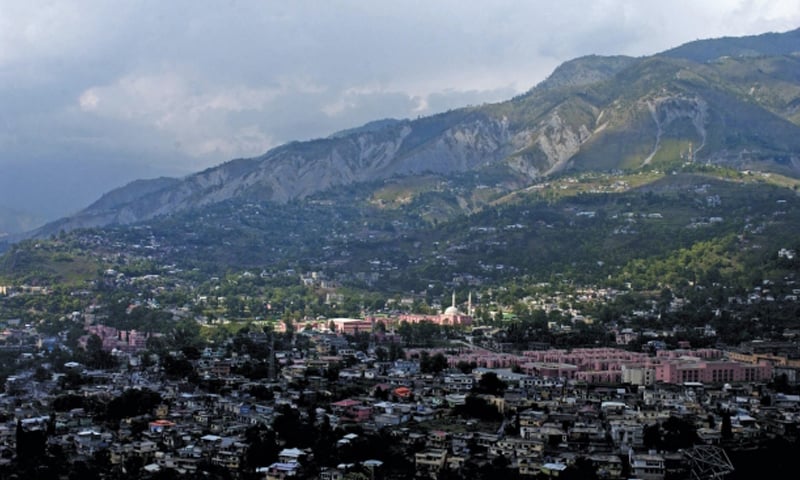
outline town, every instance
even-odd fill
[[[721,2],[569,2],[149,2],[4,2],[0,14],[0,280],[0,480],[270,480],[531,479],[707,480],[794,479],[800,442],[800,16],[797,1]]]
[[[165,265],[158,274],[108,269],[83,289],[21,285],[0,286],[1,312],[20,312],[20,317],[0,318],[5,385],[0,432],[0,470],[5,478],[316,478],[328,480],[350,478],[611,478],[747,478],[758,454],[788,452],[800,442],[800,359],[795,328],[785,328],[752,340],[730,345],[714,323],[666,326],[659,318],[679,311],[692,302],[674,295],[668,302],[639,302],[610,321],[601,322],[597,304],[616,305],[627,292],[602,287],[546,288],[510,306],[488,299],[488,292],[454,292],[432,304],[413,296],[377,300],[360,297],[348,317],[333,316],[346,294],[328,284],[322,272],[239,273],[193,285],[186,273]],[[768,283],[729,299],[729,305],[797,307],[797,293],[792,277],[783,284]],[[285,285],[284,298],[264,295],[264,282]],[[319,305],[303,305],[302,291],[320,295]],[[255,296],[242,295],[250,281],[263,287]]]

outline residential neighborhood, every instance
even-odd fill
[[[118,310],[127,316],[139,309],[166,313],[175,327],[168,332],[110,326],[101,305],[93,304],[61,317],[61,333],[49,336],[16,318],[2,319],[3,354],[17,365],[5,379],[0,432],[0,468],[9,478],[26,468],[48,478],[72,478],[79,474],[128,478],[484,478],[495,475],[517,478],[626,478],[661,479],[686,478],[711,468],[720,475],[732,474],[738,456],[780,441],[792,446],[800,442],[799,353],[795,342],[755,341],[732,346],[693,347],[686,339],[667,347],[676,332],[610,326],[607,346],[562,348],[531,340],[530,349],[516,350],[508,343],[509,327],[500,322],[486,324],[476,317],[471,293],[461,306],[453,293],[442,313],[418,314],[391,311],[357,318],[319,318],[270,323],[251,321],[227,337],[198,338],[201,320],[188,309],[149,300]],[[577,326],[591,322],[575,303],[566,315],[544,327],[563,336],[579,335]],[[583,289],[570,298],[546,296],[530,301],[544,309],[572,300],[616,295],[604,289]],[[3,291],[4,299],[51,295],[42,289],[8,286]],[[158,290],[163,278],[127,281]],[[698,331],[698,339],[716,336],[710,326]],[[70,469],[47,464],[54,461],[70,463]],[[117,282],[125,280],[117,273],[105,272]],[[444,338],[426,345],[425,337]]]

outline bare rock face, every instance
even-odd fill
[[[127,195],[138,202],[139,208],[113,205],[115,223],[130,223],[189,208],[218,202],[237,196],[242,196],[282,203],[337,186],[385,178],[399,174],[404,175],[426,172],[446,173],[470,170],[502,159],[512,150],[507,120],[476,116],[467,121],[455,124],[418,145],[408,143],[416,127],[412,121],[390,126],[387,131],[368,132],[280,147],[256,159],[238,160],[192,175],[178,183],[141,198],[134,194]],[[90,206],[84,214],[93,213],[93,217],[102,222],[97,215],[105,205]]]
[[[591,133],[585,124],[575,125],[565,123],[556,111],[548,121],[545,127],[541,129],[541,133],[538,141],[538,145],[547,157],[551,166],[547,173],[551,173],[563,169],[566,164],[579,150],[582,144],[591,137]]]
[[[685,119],[691,121],[697,135],[701,140],[693,152],[695,156],[706,144],[706,125],[708,121],[708,103],[698,96],[688,97],[679,94],[673,95],[663,94],[655,97],[641,100],[639,104],[644,104],[650,113],[655,125],[656,133],[655,142],[651,154],[643,160],[642,165],[648,165],[661,148],[661,140],[664,133],[675,121]]]

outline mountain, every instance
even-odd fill
[[[41,236],[75,228],[139,222],[233,199],[285,203],[331,189],[403,176],[430,174],[448,176],[469,172],[524,186],[542,178],[569,171],[606,171],[669,168],[686,162],[709,163],[745,170],[752,169],[800,177],[800,29],[787,33],[697,41],[654,56],[638,58],[589,56],[570,61],[557,68],[552,75],[527,93],[501,103],[459,109],[415,120],[382,120],[316,140],[288,143],[255,158],[234,160],[184,178],[137,182],[108,194],[78,214],[48,225],[31,234]]]
[[[394,119],[382,119],[369,122],[359,127],[343,130],[332,134],[327,138],[340,138],[355,134],[376,132],[395,125],[402,122],[402,120]]]
[[[739,37],[727,37],[716,39],[694,41],[666,51],[661,55],[677,58],[681,58],[702,63],[725,57],[746,57],[791,55],[798,52],[800,43],[800,28],[786,33],[767,33],[755,36]]]

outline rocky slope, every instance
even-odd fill
[[[533,180],[569,169],[596,170],[644,168],[686,161],[711,162],[800,176],[800,53],[799,30],[782,34],[695,42],[652,57],[585,57],[563,64],[546,80],[527,93],[503,103],[462,109],[415,120],[385,120],[335,134],[328,138],[284,145],[256,158],[235,160],[184,178],[137,182],[110,193],[77,215],[51,224],[33,233],[44,236],[63,229],[136,222],[237,197],[281,203],[339,186],[427,172],[443,174],[498,169]]]

